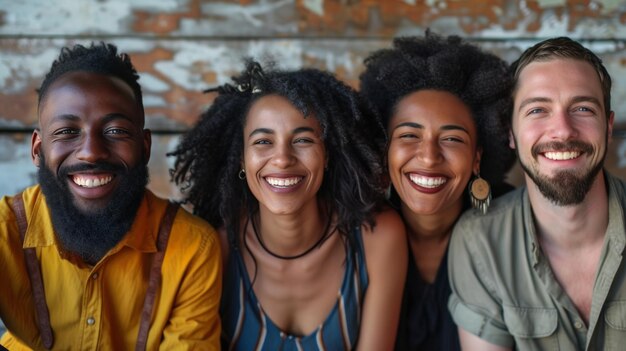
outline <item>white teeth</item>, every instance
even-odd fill
[[[277,187],[282,187],[284,188],[293,186],[299,183],[303,178],[304,177],[283,178],[265,177],[266,181],[272,186]]]
[[[105,176],[107,177],[92,179],[94,178],[83,178],[79,176],[74,176],[73,179],[74,183],[82,187],[89,188],[93,188],[105,185],[109,183],[112,179],[114,177],[110,176]]]
[[[411,174],[409,177],[412,182],[420,186],[428,188],[435,188],[440,186],[447,182],[447,179],[442,177],[428,177]]]
[[[578,157],[581,153],[576,151],[572,151],[568,152],[547,152],[544,154],[546,158],[553,160],[568,160],[573,159]]]

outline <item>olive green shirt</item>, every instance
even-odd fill
[[[589,325],[585,325],[575,306],[555,278],[547,258],[541,251],[537,237],[531,208],[526,188],[522,187],[496,200],[485,216],[469,210],[459,221],[452,235],[449,252],[449,275],[452,292],[448,306],[455,322],[465,330],[493,344],[525,350],[626,350],[626,268],[622,257],[626,242],[624,219],[624,209],[626,202],[626,183],[605,173],[608,193],[609,221],[594,285]]]

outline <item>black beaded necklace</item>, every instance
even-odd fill
[[[331,234],[335,232],[336,227],[331,231],[329,231],[331,222],[330,216],[322,233],[324,233],[316,243],[309,248],[303,252],[299,254],[291,256],[285,256],[277,254],[268,249],[265,245],[257,229],[256,222],[253,217],[252,220],[251,219],[253,231],[257,240],[263,249],[265,251],[272,256],[279,259],[286,260],[292,260],[300,258],[308,254],[314,250],[322,245],[325,240],[329,238]]]

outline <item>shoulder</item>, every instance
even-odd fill
[[[15,215],[12,208],[12,204],[16,196],[22,196],[24,203],[25,208],[27,213],[31,213],[34,209],[32,207],[40,205],[41,201],[38,201],[42,198],[41,188],[37,185],[25,189],[23,192],[10,196],[2,196],[0,199],[0,222],[5,222],[15,221]],[[45,201],[43,203],[45,206]]]
[[[615,191],[616,195],[621,203],[626,203],[626,181],[613,175],[607,171],[604,172],[606,179],[607,184],[608,183],[608,187],[609,191]]]
[[[394,241],[399,239],[406,240],[405,233],[405,227],[401,217],[393,208],[386,208],[374,214],[375,225],[371,227],[367,225],[362,225],[363,241],[371,240],[378,241]]]
[[[524,199],[527,195],[524,187],[520,187],[503,195],[493,200],[486,214],[480,212],[473,209],[469,209],[463,213],[454,228],[454,233],[473,233],[477,235],[481,233],[488,235],[492,233],[496,234],[507,227],[515,225],[516,220],[522,220],[521,215]]]
[[[208,252],[214,255],[221,251],[217,232],[212,225],[203,219],[190,213],[184,207],[179,206],[177,210],[171,230],[168,245],[168,251],[176,249],[177,255],[182,256],[204,255]],[[152,224],[153,228],[158,228],[165,213],[168,201],[160,198],[148,190],[146,192],[146,200],[148,204],[150,219],[147,220]]]
[[[13,212],[10,205],[13,197],[7,196],[2,196],[2,198],[0,198],[0,222],[5,223],[10,221],[13,220],[14,216]]]
[[[372,228],[366,225],[362,225],[362,233],[365,255],[369,262],[371,257],[389,258],[394,257],[388,255],[402,251],[407,251],[407,243],[405,226],[399,214],[394,210],[390,208],[386,208],[374,214],[375,224]]]
[[[468,255],[478,260],[488,257],[497,258],[504,252],[511,252],[512,247],[520,249],[524,245],[521,241],[525,241],[525,216],[523,212],[524,201],[528,201],[525,188],[518,188],[495,200],[484,215],[478,211],[468,210],[463,214],[455,226],[450,240],[448,257],[451,262],[456,258]]]

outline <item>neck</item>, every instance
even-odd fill
[[[294,259],[299,258],[309,253],[321,245],[334,229],[331,226],[331,219],[324,213],[318,209],[317,204],[314,206],[309,207],[307,211],[302,211],[296,214],[282,215],[277,215],[271,213],[261,206],[258,217],[250,219],[253,225],[253,230],[261,247],[269,254],[277,258],[286,259]]]
[[[557,205],[543,196],[535,184],[527,177],[526,181],[530,201],[539,238],[544,244],[565,249],[573,249],[586,246],[599,240],[603,240],[608,224],[608,197],[604,174],[600,171],[592,186],[582,202],[576,205],[564,206]]]
[[[409,247],[413,254],[414,263],[422,279],[428,283],[432,283],[435,281],[442,259],[446,252],[447,246],[453,227],[461,213],[463,205],[461,199],[452,206],[441,210],[436,213],[430,214],[419,214],[413,212],[403,204],[402,211],[409,238]]]
[[[452,206],[432,214],[420,214],[414,212],[403,203],[401,207],[401,210],[407,230],[410,239],[420,242],[436,241],[435,242],[447,241],[458,218],[462,212],[463,204],[460,198],[459,201]]]

